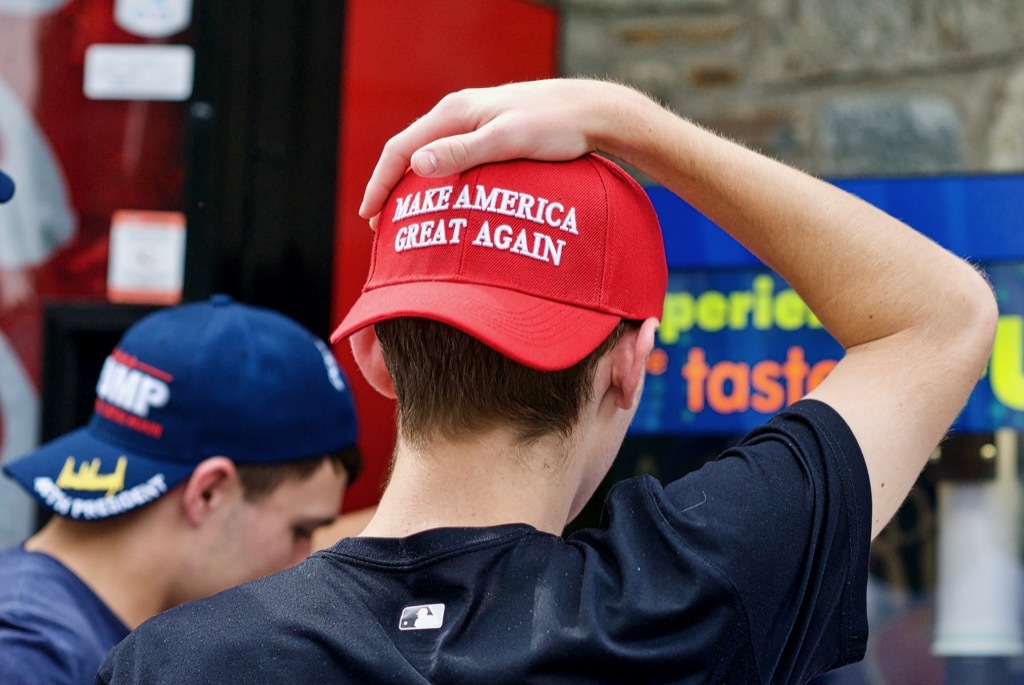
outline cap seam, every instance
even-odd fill
[[[610,267],[609,250],[611,243],[612,220],[609,199],[609,190],[598,163],[595,159],[595,155],[589,155],[587,159],[597,173],[598,179],[602,186],[602,196],[604,201],[605,221],[604,252],[605,258],[602,265],[599,305],[607,312],[610,298],[606,297],[605,286],[607,282]]]

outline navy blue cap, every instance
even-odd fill
[[[164,309],[146,316],[127,331],[105,362],[97,384],[94,412],[88,425],[47,443],[3,469],[55,514],[76,519],[100,519],[123,513],[154,500],[189,476],[198,463],[211,456],[225,456],[240,464],[270,464],[321,456],[354,445],[357,428],[353,399],[346,379],[329,348],[305,328],[279,313],[234,302],[226,296],[215,296],[208,301]]]
[[[11,199],[15,192],[15,185],[12,179],[1,170],[0,171],[0,204],[5,203]]]

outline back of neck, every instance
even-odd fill
[[[399,438],[390,479],[375,515],[361,535],[377,537],[401,537],[432,528],[493,526],[511,523],[525,523],[545,532],[560,534],[566,523],[573,494],[578,486],[578,467],[567,441],[554,438],[543,438],[527,446],[516,445],[506,434],[498,431],[460,442],[440,441],[424,446],[413,446]]]

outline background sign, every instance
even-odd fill
[[[820,383],[841,356],[842,350],[787,284],[696,211],[661,187],[648,190],[663,226],[670,269],[668,292],[642,402],[630,431],[631,435],[689,434],[738,435],[749,430]],[[1005,426],[1024,431],[1024,225],[1024,175],[840,181],[838,185],[909,223],[953,251],[982,264],[995,289],[1001,311],[991,363],[953,428],[963,432],[990,432]]]

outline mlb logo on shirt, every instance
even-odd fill
[[[402,612],[399,627],[402,631],[411,630],[438,629],[442,626],[445,608],[445,604],[429,604],[427,605],[417,605],[405,607]]]

